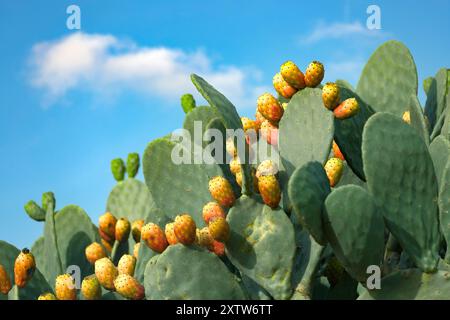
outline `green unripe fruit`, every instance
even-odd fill
[[[30,201],[26,203],[24,208],[26,212],[33,220],[38,221],[45,221],[45,216],[46,212],[35,202],[34,201]]]
[[[53,192],[47,192],[42,195],[42,207],[45,212],[50,208],[54,211],[56,206],[56,202],[55,197]]]
[[[196,106],[196,103],[194,97],[190,94],[184,94],[181,98],[181,104],[183,109],[186,114],[193,110]]]
[[[134,178],[139,170],[140,162],[139,154],[137,153],[130,153],[128,156],[126,166],[127,173],[129,178]]]
[[[111,170],[116,181],[119,181],[117,182],[124,180],[125,170],[125,165],[123,160],[119,158],[118,158],[111,160]]]

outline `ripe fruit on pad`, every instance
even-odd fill
[[[119,274],[127,274],[133,276],[134,274],[136,263],[136,259],[133,255],[124,254],[120,259],[117,267]]]
[[[137,259],[138,259],[140,246],[141,243],[139,242],[135,244],[133,250],[133,256]]]
[[[225,247],[224,243],[214,240],[213,244],[212,249],[211,251],[215,253],[217,256],[221,257],[225,255]]]
[[[323,80],[325,71],[324,68],[323,64],[317,61],[314,61],[310,63],[305,72],[305,80],[306,86],[310,87],[314,87],[318,86],[321,82]]]
[[[102,238],[101,241],[101,242],[103,246],[109,254],[110,253],[112,252],[112,244],[109,242],[108,242]]]
[[[285,80],[280,73],[277,73],[273,78],[272,82],[275,89],[281,96],[287,99],[290,99],[297,91],[297,89],[292,86],[287,82]]]
[[[174,245],[178,243],[180,243],[179,242],[175,234],[174,228],[174,224],[173,222],[171,223],[166,224],[165,229],[165,234],[167,241],[169,245]]]
[[[140,242],[141,238],[141,230],[143,226],[145,223],[143,219],[138,219],[133,222],[131,228],[132,236],[134,240],[136,243]]]
[[[208,227],[204,227],[204,228],[196,230],[197,237],[196,237],[198,245],[199,245],[208,249],[211,250],[213,249],[213,244],[214,240],[211,235],[209,231]]]
[[[141,300],[144,298],[145,290],[144,288],[136,279],[129,275],[125,274],[120,274],[114,281],[114,285],[116,289],[117,293],[128,299],[133,300]]]
[[[325,107],[330,110],[334,110],[339,104],[340,100],[340,94],[339,87],[334,83],[328,83],[323,86],[322,91],[322,99]]]
[[[278,166],[275,162],[269,159],[262,161],[258,166],[256,172],[256,177],[258,178],[262,176],[272,175],[276,175],[278,172],[279,171]]]
[[[195,243],[196,233],[196,226],[195,222],[191,216],[187,214],[178,215],[175,219],[174,226],[174,232],[179,242],[185,245],[189,245]]]
[[[257,131],[257,123],[253,120],[247,117],[241,117],[241,121],[242,123],[243,129],[245,132],[249,130],[253,130]]]
[[[241,170],[241,166],[240,161],[238,157],[236,157],[231,160],[229,166],[230,166],[230,170],[235,176]]]
[[[261,125],[260,131],[261,135],[267,142],[268,143],[275,146],[278,144],[278,127],[273,124],[269,121],[265,120]]]
[[[257,100],[257,110],[262,114],[265,119],[277,124],[283,115],[284,111],[280,103],[274,96],[269,93],[263,93]]]
[[[114,284],[114,280],[117,276],[118,275],[118,271],[114,264],[113,263],[109,258],[105,257],[105,258],[100,259],[95,262],[95,274],[99,282],[105,289],[113,291],[115,290]]]
[[[228,222],[223,218],[221,216],[210,221],[208,228],[210,234],[213,239],[221,242],[225,242],[228,240],[230,233],[230,228]]]
[[[258,180],[258,185],[259,191],[265,204],[272,208],[276,208],[278,206],[281,199],[281,192],[279,184],[275,176],[273,175],[268,175],[264,176],[260,176]]]
[[[93,264],[99,259],[106,257],[106,253],[104,248],[97,242],[93,242],[93,243],[86,247],[85,252],[86,257],[88,261],[92,264]]]
[[[210,193],[214,200],[216,200],[218,204],[224,207],[231,207],[234,203],[236,199],[233,190],[229,181],[221,176],[214,176],[209,182],[209,189]]]
[[[46,292],[48,293],[44,293],[39,296],[37,300],[57,300],[56,296],[52,293]]]
[[[216,202],[209,202],[203,207],[202,214],[203,219],[207,225],[212,219],[220,217],[225,218],[226,215],[225,212],[220,205]]]
[[[131,226],[129,221],[128,220],[124,218],[120,218],[117,222],[115,228],[115,237],[116,241],[120,242],[124,242],[127,241],[131,230]]]
[[[342,102],[339,106],[335,108],[333,112],[336,118],[339,119],[345,119],[349,118],[353,116],[359,112],[359,105],[356,99],[354,98],[349,98]]]
[[[7,295],[9,291],[10,291],[12,287],[11,280],[6,270],[3,265],[0,265],[0,293]]]
[[[76,300],[77,298],[77,289],[75,285],[75,281],[74,279],[71,275],[67,274],[62,274],[64,275],[60,275],[56,278],[55,287],[55,294],[58,300]]]
[[[15,284],[20,288],[25,287],[28,282],[32,277],[36,268],[36,264],[35,259],[31,252],[26,248],[24,248],[17,257],[15,261],[14,268],[14,274]]]
[[[341,159],[337,158],[331,158],[326,162],[325,166],[325,170],[330,183],[330,186],[333,187],[338,183],[342,175],[344,167],[343,162]]]
[[[149,223],[144,225],[141,231],[141,238],[146,244],[149,248],[156,252],[161,253],[166,249],[168,245],[166,237],[162,229],[157,225],[153,223]]]
[[[332,148],[334,156],[335,157],[341,159],[343,161],[345,161],[345,159],[336,142],[333,140]]]
[[[107,212],[106,213],[99,217],[99,231],[101,238],[110,243],[114,241],[115,239],[115,228],[117,221],[117,220],[111,213]]]
[[[287,61],[280,67],[280,71],[281,75],[286,82],[291,86],[299,90],[305,88],[306,85],[305,82],[304,74],[302,72],[295,63],[291,61]]]
[[[81,292],[85,300],[97,300],[101,298],[101,292],[102,292],[100,284],[98,280],[95,275],[91,275],[84,278],[81,285]]]

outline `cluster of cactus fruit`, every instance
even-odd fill
[[[356,89],[343,79],[321,85],[326,68],[319,62],[313,61],[303,73],[291,60],[283,64],[272,80],[278,97],[265,93],[258,98],[255,119],[240,117],[231,102],[198,75],[192,75],[192,81],[209,106],[197,106],[192,95],[184,95],[181,100],[186,117],[182,128],[192,133],[198,120],[204,125],[202,134],[211,128],[220,131],[243,130],[245,153],[240,154],[236,137],[223,137],[224,160],[211,163],[173,163],[171,156],[180,144],[168,135],[153,141],[146,148],[142,160],[145,183],[135,179],[141,162],[138,153],[129,154],[126,162],[115,158],[110,164],[116,183],[108,198],[105,212],[95,226],[82,208],[72,205],[57,210],[54,195],[50,192],[44,193],[41,206],[32,200],[25,205],[25,211],[34,220],[44,222],[44,234],[31,248],[20,251],[10,244],[0,240],[0,299],[84,300],[105,299],[402,299],[450,299],[450,145],[450,71],[442,68],[435,76],[425,80],[426,105],[423,109],[418,99],[418,79],[415,63],[408,49],[398,41],[389,41],[378,48],[365,66]],[[280,161],[257,152],[260,147],[269,147]],[[373,270],[379,270],[380,286],[369,285]],[[194,156],[195,150],[183,148],[184,152]],[[250,161],[250,154],[256,155],[256,162]]]

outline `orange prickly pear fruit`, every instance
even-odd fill
[[[174,229],[174,222],[173,222],[171,223],[166,224],[165,229],[165,235],[169,244],[170,245],[174,245],[180,242],[176,236]]]
[[[144,225],[141,231],[141,238],[146,244],[151,249],[156,252],[161,253],[167,248],[168,244],[165,234],[161,228],[157,225],[153,223],[149,223]]]
[[[114,285],[114,280],[117,276],[118,275],[118,271],[114,264],[113,263],[109,258],[105,257],[105,258],[100,259],[95,262],[95,275],[97,278],[99,282],[105,289],[113,291],[115,290]]]
[[[275,176],[273,175],[267,175],[265,176],[259,176],[258,183],[259,191],[265,204],[272,208],[276,208],[278,206],[281,199],[281,192],[279,184]]]
[[[139,242],[135,244],[133,250],[133,256],[137,259],[138,259],[140,246],[140,242]]]
[[[208,249],[211,250],[213,245],[214,240],[210,234],[208,227],[204,227],[204,228],[196,230],[196,237],[198,245],[199,245]]]
[[[10,291],[12,287],[11,280],[6,270],[3,265],[0,265],[0,293],[7,295],[9,291]]]
[[[307,87],[315,87],[319,85],[323,79],[324,77],[325,72],[323,64],[317,61],[312,61],[309,65],[306,70],[305,75],[305,83]]]
[[[55,293],[58,300],[76,300],[77,298],[77,289],[75,285],[75,281],[74,279],[71,275],[67,274],[62,274],[64,275],[60,275],[56,278],[55,287]]]
[[[88,261],[92,264],[93,264],[99,259],[106,257],[106,253],[104,248],[98,243],[97,242],[93,242],[93,243],[86,247],[85,252],[86,257]]]
[[[98,280],[95,275],[91,275],[84,278],[81,285],[81,292],[85,300],[99,300],[101,297],[102,289],[101,291],[101,286]]]
[[[112,252],[112,244],[108,242],[102,238],[101,241],[101,242],[103,246],[109,254],[110,253]]]
[[[342,102],[339,106],[335,108],[333,112],[335,117],[338,119],[345,119],[349,118],[353,116],[359,112],[359,105],[356,99],[354,98],[349,98]]]
[[[276,146],[278,145],[278,127],[274,125],[269,121],[265,120],[261,125],[260,131],[261,135],[267,142],[269,144]]]
[[[120,218],[117,222],[115,228],[115,237],[116,241],[120,242],[124,242],[127,241],[131,230],[131,226],[129,221],[128,220],[124,218]]]
[[[255,120],[258,132],[260,129],[260,125],[261,127],[262,122],[266,120],[262,114],[257,110],[255,116]]]
[[[278,123],[283,116],[284,110],[280,103],[274,96],[269,93],[263,93],[257,100],[257,110],[262,114],[264,118],[274,123]]]
[[[292,86],[287,82],[285,80],[280,73],[277,73],[273,78],[272,82],[275,89],[281,96],[287,99],[290,99],[297,91],[297,89]]]
[[[143,286],[133,277],[127,274],[120,274],[114,281],[114,285],[116,289],[117,293],[128,299],[133,300],[141,300],[144,298],[145,290]]]
[[[231,137],[226,140],[226,150],[229,155],[234,158],[235,157],[237,156],[237,151],[236,147],[234,143],[233,137]]]
[[[107,212],[106,213],[99,217],[99,231],[101,238],[110,243],[114,241],[115,239],[115,228],[117,221],[117,220],[111,213]]]
[[[228,222],[223,218],[221,216],[210,221],[208,228],[210,234],[213,239],[221,242],[225,242],[228,240],[230,233],[230,228]]]
[[[138,219],[140,220],[135,220],[132,224],[131,228],[132,236],[134,240],[136,243],[140,242],[141,238],[141,230],[143,226],[145,223],[143,219]]]
[[[16,258],[14,266],[14,272],[15,284],[20,288],[25,287],[28,282],[32,277],[36,268],[36,264],[34,256],[31,253],[26,247],[20,253],[18,257]]]
[[[287,61],[280,67],[280,71],[281,75],[286,82],[291,86],[299,90],[305,88],[306,84],[305,83],[305,78],[303,73],[302,72],[295,63],[291,61]]]
[[[196,238],[196,226],[195,222],[191,216],[187,214],[178,215],[175,219],[174,226],[174,232],[179,242],[185,245],[189,245],[194,243]]]
[[[131,255],[125,254],[120,259],[118,263],[117,269],[119,274],[127,274],[131,276],[133,276],[135,271],[136,262],[136,258],[135,257]]]
[[[231,207],[234,203],[236,199],[233,190],[229,181],[221,176],[217,176],[212,178],[209,182],[209,189],[210,193],[214,200],[216,200],[221,206],[226,207]]]
[[[256,177],[258,178],[262,176],[271,175],[276,175],[278,172],[279,171],[278,166],[275,162],[269,159],[261,162],[258,166],[256,172]]]
[[[344,167],[343,162],[341,159],[337,158],[330,158],[325,165],[325,170],[330,183],[330,186],[333,187],[338,183],[342,175]]]
[[[257,125],[256,121],[251,119],[247,117],[241,117],[241,120],[244,132],[248,131],[249,130],[253,130],[257,131]]]
[[[323,103],[326,108],[330,110],[334,110],[339,104],[340,100],[340,91],[338,86],[334,83],[327,83],[323,86],[322,91],[322,97]]]
[[[214,240],[211,251],[215,253],[217,256],[221,257],[225,255],[225,247],[224,243]]]
[[[226,215],[225,212],[219,204],[215,202],[209,202],[203,207],[202,214],[203,219],[207,225],[212,219],[220,217],[225,218]]]
[[[335,157],[341,159],[343,161],[345,161],[345,159],[339,147],[335,141],[333,140],[332,148],[334,156]]]
[[[46,292],[48,293],[44,293],[39,296],[37,300],[57,300],[56,296],[52,293]]]
[[[238,157],[236,157],[231,160],[229,165],[230,167],[230,171],[235,175],[241,170],[241,166],[240,161]]]

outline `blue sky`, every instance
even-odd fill
[[[401,40],[410,48],[418,67],[420,82],[443,66],[449,67],[450,0],[407,1],[221,1],[207,0],[185,1],[0,1],[0,38],[1,48],[0,71],[0,167],[4,169],[0,183],[0,238],[21,247],[30,246],[42,232],[43,224],[30,220],[23,210],[23,205],[30,199],[39,200],[43,191],[55,191],[58,208],[68,204],[76,204],[85,209],[95,222],[104,209],[108,194],[115,183],[110,173],[109,164],[111,159],[136,151],[142,154],[148,142],[180,127],[183,119],[179,98],[183,92],[196,92],[187,77],[192,72],[197,72],[225,93],[238,108],[242,115],[253,116],[257,95],[271,89],[271,78],[285,60],[293,59],[303,70],[312,59],[324,62],[326,69],[326,80],[346,79],[356,85],[361,70],[373,50],[387,39]],[[81,30],[77,32],[66,28],[66,9],[72,3],[81,8]],[[370,31],[366,28],[367,8],[372,3],[381,8],[381,31]]]

